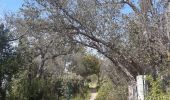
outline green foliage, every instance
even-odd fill
[[[75,97],[77,94],[81,95],[82,98],[85,97],[87,89],[85,89],[84,83],[81,77],[73,73],[68,73],[70,74],[59,77],[47,77],[43,76],[42,78],[36,77],[29,78],[30,72],[26,70],[27,71],[21,72],[19,73],[17,78],[13,79],[12,84],[12,88],[10,92],[10,96],[9,100],[54,100],[67,99]]]
[[[90,96],[90,92],[88,91],[83,94],[85,96],[83,96],[80,94],[75,95],[72,99],[71,97],[71,100],[89,100],[91,95]]]
[[[19,56],[14,48],[11,44],[10,40],[12,39],[12,36],[10,36],[9,31],[7,28],[6,30],[3,24],[1,24],[0,27],[0,98],[1,100],[5,100],[6,96],[7,96],[7,92],[9,92],[10,87],[10,83],[11,79],[18,71],[21,64],[20,65],[20,61],[21,61]]]
[[[98,87],[98,83],[97,85],[98,81],[98,76],[95,74],[91,75],[86,78],[91,81],[88,83],[89,87],[90,88],[94,88]]]
[[[147,96],[146,95],[146,100],[169,100],[170,96],[169,97],[169,93],[164,92],[163,89],[162,85],[162,81],[160,77],[160,76],[156,78],[156,79],[155,81],[151,75],[149,75],[148,77],[147,75],[147,80],[150,84],[149,92]]]
[[[108,77],[107,80],[105,80],[101,87],[99,89],[98,94],[96,100],[126,100],[127,98],[127,94],[126,96],[127,90],[126,86],[114,86],[112,82]]]
[[[1,59],[3,59],[3,57],[6,57],[7,56],[7,54],[11,54],[11,47],[9,43],[9,41],[8,41],[10,37],[9,38],[8,29],[5,29],[4,25],[2,24],[0,25],[0,53],[1,53]],[[4,54],[7,53],[7,54]],[[6,55],[6,56],[5,55]]]
[[[97,96],[96,100],[106,100],[106,96],[107,98],[110,91],[111,92],[113,88],[113,86],[111,82],[107,82],[105,83],[104,83],[101,87],[98,92],[98,96]]]
[[[28,71],[23,71],[25,72],[20,72],[19,77],[14,79],[13,78],[12,84],[12,88],[10,94],[10,100],[42,100],[42,98],[47,99],[49,99],[54,100],[52,99],[54,95],[50,94],[53,93],[52,90],[51,84],[50,80],[46,78],[46,79],[34,77],[33,76],[30,80],[29,73]]]
[[[84,56],[83,59],[82,63],[89,75],[92,74],[98,74],[100,70],[100,64],[98,58],[97,58],[94,56],[89,54],[89,55]]]

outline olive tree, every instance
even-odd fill
[[[39,10],[37,11],[43,10],[48,13],[43,16],[46,16],[49,21],[48,22],[55,29],[59,29],[63,31],[64,36],[67,36],[72,42],[84,45],[95,49],[102,54],[111,60],[115,66],[115,70],[119,73],[119,72],[123,73],[127,80],[135,80],[135,76],[139,74],[144,74],[146,70],[154,68],[157,71],[157,65],[158,61],[161,65],[162,58],[166,58],[166,48],[165,44],[166,44],[167,37],[165,33],[165,28],[164,17],[166,1],[143,0],[134,2],[131,0],[84,0],[33,0],[29,2],[35,2],[38,5],[29,5],[33,7]],[[132,11],[130,15],[124,14],[121,11],[125,5],[128,5]],[[149,58],[148,62],[143,60],[145,57]],[[159,60],[153,63],[154,59],[158,59]],[[156,54],[158,56],[155,58],[152,56]],[[149,56],[146,50],[147,48],[149,51]],[[52,31],[57,32],[57,30]],[[135,40],[131,39],[134,38]]]

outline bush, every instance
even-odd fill
[[[146,96],[146,100],[169,100],[170,96],[170,94],[169,96],[170,92],[164,92],[163,89],[162,85],[162,81],[160,77],[157,77],[155,81],[151,75],[149,75],[148,77],[147,75],[147,80],[149,84],[150,82],[149,92]]]
[[[126,96],[127,91],[127,87],[125,86],[114,86],[111,80],[109,80],[103,83],[103,84],[99,89],[98,94],[96,100],[127,100],[127,94]]]
[[[13,79],[12,82],[12,88],[10,92],[10,95],[9,100],[65,100],[66,98],[70,98],[69,99],[74,97],[78,94],[79,94],[83,97],[85,97],[84,94],[86,95],[87,87],[89,86],[84,86],[84,82],[82,77],[78,76],[77,75],[73,73],[69,73],[68,75],[64,75],[61,77],[45,77],[47,78],[41,77],[43,78],[37,77],[32,77],[29,81],[28,74],[29,76],[28,71],[24,71],[23,73],[22,71],[18,78]]]

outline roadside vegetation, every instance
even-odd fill
[[[0,23],[0,100],[89,100],[93,98],[96,100],[127,100],[132,94],[129,93],[129,87],[136,83],[136,77],[139,75],[146,75],[147,79],[148,89],[144,99],[149,100],[169,100],[170,90],[170,71],[169,67],[170,61],[170,20],[170,1],[168,0],[24,0],[24,3],[18,12],[5,13]],[[93,97],[92,94],[96,94]]]

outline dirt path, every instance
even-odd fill
[[[91,93],[91,97],[90,100],[95,100],[98,93]]]
[[[95,88],[91,90],[91,95],[90,100],[95,100],[97,96],[97,94],[98,94],[96,89]]]

